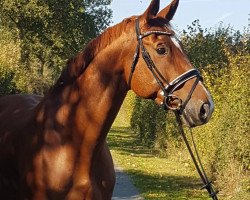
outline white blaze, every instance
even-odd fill
[[[171,36],[171,39],[175,46],[182,52],[183,52],[182,49],[181,44],[180,46],[180,41],[178,40],[176,36]]]

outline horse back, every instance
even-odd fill
[[[20,142],[22,144],[27,143],[28,132],[32,132],[32,125],[34,128],[34,125],[37,107],[42,98],[40,96],[30,95],[11,95],[9,96],[4,96],[0,98],[0,199],[19,199],[17,195],[19,193],[18,190],[19,173],[17,168],[19,164],[17,158],[20,153],[24,151],[24,147],[21,148],[17,146]]]
[[[31,95],[11,95],[9,96],[4,96],[0,98],[0,150],[3,145],[8,143],[15,137],[21,136],[28,124],[32,124],[36,115],[36,108],[42,98],[41,96]]]

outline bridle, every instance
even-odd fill
[[[143,43],[143,38],[153,34],[160,35],[174,36],[173,35],[173,33],[162,31],[148,31],[144,33],[140,32],[139,20],[137,17],[135,25],[136,24],[135,28],[138,42],[134,56],[134,57],[131,68],[128,84],[131,85],[132,77],[138,61],[140,54],[140,49],[143,58],[148,68],[151,72],[161,89],[163,93],[164,98],[163,103],[164,108],[170,110],[176,110],[181,114],[185,108],[191,97],[199,81],[202,81],[202,77],[197,69],[191,69],[177,77],[173,80],[170,82],[163,76],[154,63],[151,58],[150,55],[145,47]],[[189,93],[184,102],[178,97],[177,96],[173,94],[178,88],[186,82],[193,78],[197,78],[196,79]],[[176,107],[171,106],[171,102],[174,100],[178,102]]]
[[[196,158],[190,146],[182,126],[182,123],[180,117],[187,104],[191,98],[194,91],[199,81],[203,81],[202,77],[197,69],[192,69],[185,72],[173,80],[169,82],[161,73],[156,66],[152,60],[148,52],[143,43],[143,38],[153,34],[162,35],[173,36],[173,33],[162,31],[148,31],[144,33],[140,32],[139,20],[137,17],[136,22],[136,26],[135,26],[138,44],[137,45],[132,64],[128,83],[130,87],[131,85],[132,77],[138,61],[140,53],[140,49],[143,58],[148,68],[151,72],[161,89],[163,93],[164,98],[163,103],[164,109],[171,110],[175,111],[176,118],[178,123],[181,134],[186,145],[200,177],[204,185],[201,189],[206,189],[213,200],[218,200],[217,195],[217,190],[215,192],[211,181],[209,181],[203,167],[201,162],[193,139],[192,132],[191,133],[194,148],[196,156]],[[177,89],[192,78],[196,78],[189,93],[184,102],[180,98],[173,94]],[[172,107],[171,102],[174,100],[178,102],[177,107]]]

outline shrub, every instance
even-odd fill
[[[14,72],[10,70],[10,71],[0,65],[0,96],[7,94],[12,94],[16,92],[16,87],[14,82],[13,81],[14,76]]]

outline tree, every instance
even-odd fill
[[[101,32],[110,22],[111,10],[106,7],[112,1],[108,0],[103,0],[99,1],[95,0],[26,0],[1,0],[0,5],[0,26],[10,28],[15,37],[20,40],[21,55],[20,59],[20,63],[26,71],[40,77],[51,77],[52,80],[55,77],[65,64],[65,61],[81,50],[87,42]]]

